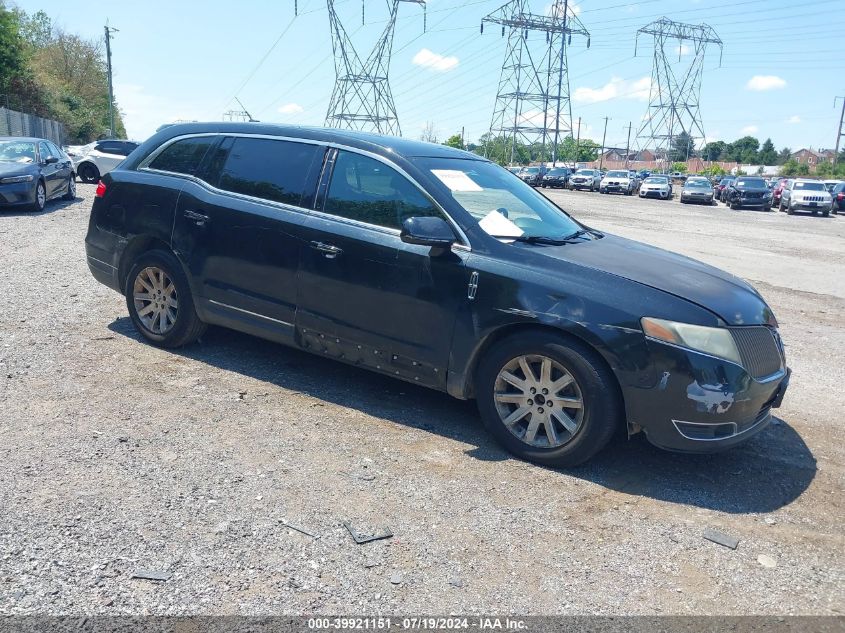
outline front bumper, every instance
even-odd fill
[[[664,199],[668,198],[669,194],[668,190],[648,189],[641,189],[639,195],[639,196],[644,198],[649,197],[654,197]]]
[[[26,205],[32,205],[35,201],[35,182],[23,182],[19,183],[0,184],[0,207],[12,207]]]
[[[555,179],[543,179],[543,185],[547,187],[565,187],[568,182],[564,179],[560,179],[555,178]]]
[[[772,203],[771,199],[765,198],[740,198],[738,199],[732,199],[731,202],[743,208],[763,208],[770,207]]]
[[[756,380],[739,365],[697,352],[649,340],[647,344],[652,360],[653,373],[642,387],[624,389],[625,404],[629,422],[641,427],[649,441],[660,448],[679,452],[706,453],[727,449],[743,443],[764,429],[771,420],[771,410],[780,406],[789,383],[791,373],[788,368],[762,380]]]
[[[594,187],[594,182],[591,180],[570,180],[570,187],[573,189],[585,189]]]
[[[790,201],[789,207],[794,210],[810,211],[819,212],[830,211],[832,207],[832,203],[816,202]]]
[[[616,193],[627,193],[631,188],[628,184],[620,184],[616,183],[610,184],[606,184],[602,183],[600,187],[609,193],[613,192]]]
[[[711,204],[713,200],[713,193],[685,192],[682,191],[681,195],[681,199],[690,202],[695,202]]]

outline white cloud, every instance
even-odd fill
[[[459,58],[452,56],[443,56],[433,52],[426,48],[422,48],[412,59],[413,64],[431,69],[440,72],[447,72],[457,67],[459,63]]]
[[[750,125],[746,126],[741,129],[741,133],[748,135],[752,134],[757,133],[759,129],[757,126],[753,125]]]
[[[771,75],[755,75],[747,82],[746,89],[754,91],[764,91],[784,88],[788,84],[785,80],[777,76]]]
[[[792,124],[796,124],[801,123],[801,119],[799,115],[794,115],[786,119],[785,123]]]
[[[681,44],[674,49],[675,54],[682,56],[689,54],[691,50],[689,46]]]
[[[579,87],[572,93],[572,100],[581,103],[593,103],[605,101],[616,98],[634,99],[643,101],[648,100],[651,87],[651,77],[645,77],[630,82],[617,77],[612,77],[608,83],[599,88]]]
[[[304,109],[302,106],[296,103],[288,103],[278,108],[278,112],[282,114],[291,115],[302,113]]]

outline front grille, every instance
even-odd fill
[[[823,197],[821,196],[804,196],[802,199],[803,202],[821,202],[823,201]]]
[[[732,335],[738,349],[743,367],[756,379],[761,379],[772,375],[782,370],[784,363],[784,357],[777,333],[771,328],[764,326],[752,326],[731,328]]]
[[[751,199],[756,198],[762,198],[764,194],[757,192],[744,192],[743,197]]]

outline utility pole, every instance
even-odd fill
[[[112,32],[118,32],[118,29],[109,27],[107,23],[104,27],[105,35],[106,52],[107,62],[108,86],[109,114],[109,137],[115,136],[114,109],[113,83],[110,41]]]
[[[462,126],[461,137],[461,143],[462,149],[466,150],[465,137],[465,126]]]
[[[629,122],[627,140],[626,147],[625,168],[628,169],[629,165],[630,141],[631,132],[632,126],[632,122]]]
[[[580,143],[580,135],[581,121],[581,117],[579,117],[578,120],[577,133],[575,153],[574,164],[573,166],[577,169],[577,164],[579,159]]]
[[[603,166],[603,159],[605,147],[606,135],[607,124],[610,117],[605,117],[605,122],[603,136],[602,141],[602,145],[600,157],[600,163],[599,170],[601,170]]]
[[[838,160],[839,151],[841,138],[845,133],[843,133],[843,123],[845,120],[845,97],[835,97],[834,102],[834,107],[835,107],[837,99],[842,99],[843,101],[842,113],[841,113],[838,132],[836,140],[834,156],[832,162],[835,165]]]

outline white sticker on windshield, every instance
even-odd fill
[[[519,237],[524,233],[519,227],[498,211],[494,210],[487,214],[484,218],[479,221],[479,226],[486,232],[491,235],[502,237]]]
[[[445,184],[451,191],[466,192],[477,192],[484,190],[478,185],[463,172],[458,170],[431,170],[433,174]]]

